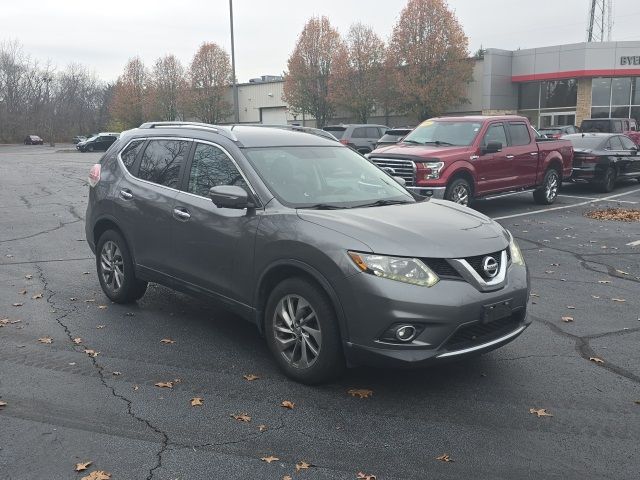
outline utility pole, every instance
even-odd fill
[[[234,112],[234,123],[239,123],[239,112],[238,93],[238,89],[236,77],[235,60],[234,35],[233,8],[233,0],[229,0],[230,22],[231,44],[232,73],[233,96]]]

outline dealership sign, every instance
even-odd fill
[[[624,56],[620,57],[620,64],[623,65],[640,65],[640,56]]]

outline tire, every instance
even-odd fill
[[[470,205],[472,198],[472,190],[471,186],[467,180],[463,178],[456,178],[447,187],[445,191],[444,198],[445,199],[461,205],[468,206]]]
[[[94,150],[94,149],[93,145],[89,145],[86,149],[86,151],[91,152],[95,151]]]
[[[559,174],[556,170],[551,168],[545,174],[541,187],[533,191],[533,196],[534,200],[537,204],[546,205],[550,205],[554,203],[557,198],[559,188],[561,183]]]
[[[279,367],[288,377],[298,382],[311,385],[323,383],[337,378],[343,371],[345,367],[341,336],[335,311],[332,303],[325,293],[317,286],[304,278],[294,277],[283,281],[272,290],[267,301],[264,324],[267,344]],[[289,328],[290,315],[284,315],[280,312],[293,312],[294,324]]]
[[[596,188],[601,192],[608,193],[614,190],[617,176],[616,172],[615,167],[609,166],[606,170],[601,181],[596,184]]]
[[[129,303],[140,299],[144,294],[147,288],[147,282],[136,279],[133,262],[127,245],[121,234],[114,230],[107,230],[99,238],[96,250],[96,267],[100,284],[105,294],[115,303]]]

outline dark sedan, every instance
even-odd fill
[[[105,151],[118,139],[118,134],[99,134],[77,144],[76,147],[79,151],[84,152]]]
[[[36,135],[29,135],[25,138],[24,143],[26,145],[43,145],[43,139],[40,137]]]
[[[638,155],[638,148],[631,139],[624,135],[603,133],[584,133],[563,136],[563,138],[571,141],[574,147],[574,155],[572,180],[592,182],[601,192],[610,192],[614,189],[616,181],[620,179],[631,178],[640,179],[640,155]]]

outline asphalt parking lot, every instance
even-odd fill
[[[349,371],[339,383],[312,388],[291,382],[277,370],[255,328],[211,304],[153,285],[141,301],[129,307],[110,303],[100,290],[94,260],[84,238],[84,217],[87,195],[86,175],[100,154],[79,154],[67,146],[0,146],[0,320],[0,373],[0,437],[0,477],[10,479],[78,479],[92,470],[111,471],[113,479],[283,479],[355,479],[373,475],[380,479],[638,479],[640,459],[640,246],[628,245],[640,239],[640,224],[585,219],[584,211],[609,207],[640,207],[640,183],[623,183],[611,194],[597,194],[587,186],[567,184],[552,207],[535,206],[529,192],[476,203],[475,207],[508,227],[518,239],[530,269],[532,281],[531,327],[513,343],[481,357],[423,370],[401,371],[360,368]],[[349,396],[348,389],[370,389],[368,399]],[[84,473],[73,472],[75,463],[93,462]],[[545,409],[551,416],[536,416],[529,409]],[[242,413],[252,417],[248,423],[231,417]],[[158,382],[172,382],[173,388],[156,388]],[[201,407],[190,405],[195,396],[203,399]],[[280,406],[287,399],[295,404],[293,410]],[[260,377],[250,382],[242,377],[249,373]],[[269,463],[260,458],[278,457]]]

